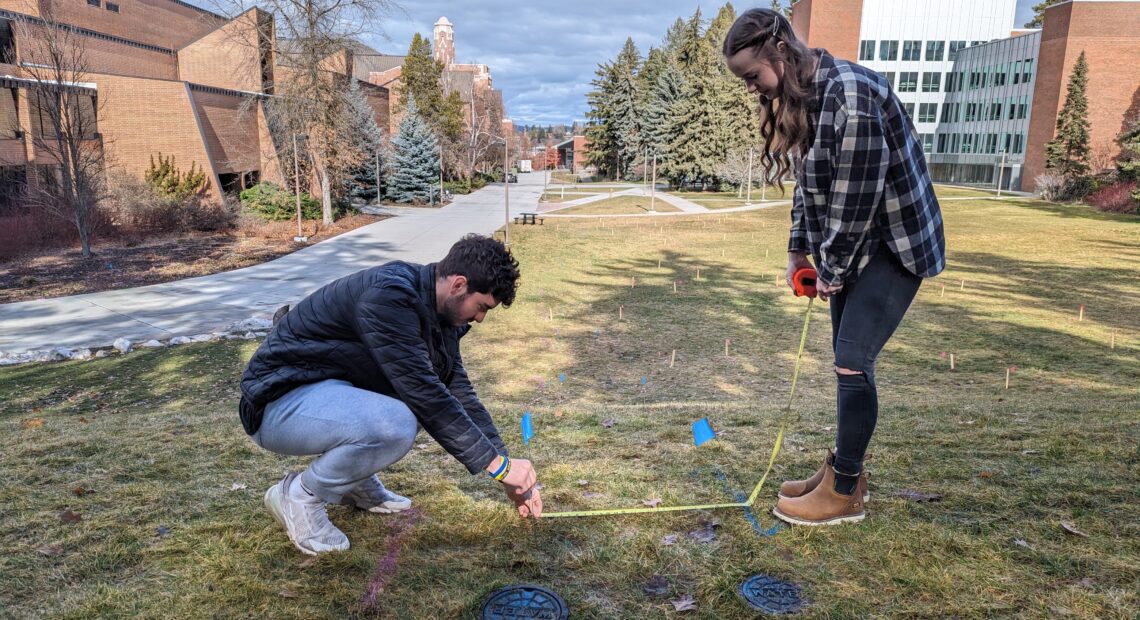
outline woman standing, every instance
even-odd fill
[[[829,525],[863,520],[867,494],[863,459],[877,421],[878,405],[874,371],[876,358],[901,321],[924,278],[940,274],[945,264],[942,218],[917,135],[906,113],[884,76],[854,63],[832,57],[825,49],[808,49],[795,35],[788,20],[771,10],[751,9],[739,17],[727,33],[722,50],[728,67],[758,98],[764,144],[761,159],[767,183],[779,180],[796,164],[797,178],[792,211],[787,273],[790,286],[793,272],[810,265],[809,251],[818,271],[817,294],[830,302],[838,393],[836,449],[811,479],[784,482],[774,514],[790,524]]]

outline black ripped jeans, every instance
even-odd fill
[[[875,380],[875,363],[878,355],[897,328],[919,289],[922,279],[907,270],[883,242],[868,264],[855,280],[845,282],[842,292],[830,298],[835,366],[863,373],[856,375],[838,374],[838,415],[835,466],[836,472],[855,476],[862,471],[862,463],[876,425],[878,414],[878,401]]]

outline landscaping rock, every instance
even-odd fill
[[[71,359],[78,360],[88,360],[92,358],[92,351],[86,348],[82,348],[74,351],[71,356]]]
[[[151,339],[138,346],[148,348],[161,348],[164,346],[163,343],[155,339]]]
[[[252,317],[233,323],[227,327],[226,331],[237,332],[260,330],[269,330],[272,326],[272,321],[263,318]]]
[[[106,350],[100,350],[95,353],[94,357],[98,359],[104,358],[109,356],[110,355],[110,351]]]
[[[182,336],[178,336],[173,338],[169,341],[169,345],[180,345],[185,344],[193,342],[190,337]]]
[[[119,338],[114,341],[112,346],[121,353],[125,354],[131,352],[133,344],[129,339],[123,338]]]
[[[196,343],[203,342],[207,342],[211,340],[211,336],[208,334],[199,334],[191,337],[191,341]]]

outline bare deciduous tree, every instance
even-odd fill
[[[748,149],[738,149],[730,152],[722,163],[718,164],[714,173],[722,180],[737,186],[739,199],[742,195],[743,190],[750,177],[753,181],[762,180],[762,169],[758,157],[753,157],[751,176],[749,176],[749,168],[750,155]]]
[[[473,87],[468,107],[469,112],[468,123],[463,132],[462,141],[457,150],[462,158],[468,179],[473,177],[478,166],[492,159],[501,160],[501,157],[496,157],[498,141],[502,139],[502,111],[488,92]]]
[[[28,200],[30,204],[73,221],[78,231],[84,257],[90,257],[92,232],[97,208],[105,190],[105,151],[97,126],[100,107],[94,83],[88,83],[90,66],[83,36],[72,27],[53,21],[50,10],[44,10],[40,17],[18,16],[13,21],[13,30],[21,44],[18,58],[12,59],[18,63],[25,83],[31,119],[30,133],[36,153],[45,155],[57,164],[58,171],[40,169],[36,183],[29,183]]]

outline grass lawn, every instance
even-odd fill
[[[996,195],[993,190],[987,190],[953,186],[939,185],[935,185],[936,194],[941,198],[958,198],[981,197],[991,197]]]
[[[872,446],[870,517],[860,525],[759,534],[740,510],[521,522],[486,476],[470,476],[427,436],[383,477],[389,486],[416,499],[420,519],[330,510],[353,544],[351,551],[311,560],[297,553],[262,505],[262,493],[284,472],[308,461],[262,452],[244,437],[236,416],[237,379],[254,343],[203,343],[91,361],[0,369],[0,424],[8,436],[0,453],[1,607],[9,617],[268,617],[469,618],[493,588],[526,581],[553,587],[568,601],[574,618],[678,617],[669,602],[691,594],[699,608],[689,618],[755,618],[734,591],[749,574],[765,573],[803,585],[810,618],[1025,617],[1135,618],[1140,610],[1140,425],[1140,316],[1136,311],[1140,274],[1123,266],[1140,263],[1140,220],[1029,200],[946,203],[950,266],[943,276],[925,283],[907,318],[879,361],[880,426]],[[511,231],[525,281],[513,308],[495,311],[464,340],[465,365],[516,455],[536,461],[547,511],[638,506],[659,497],[665,505],[731,501],[735,492],[748,493],[763,471],[780,420],[806,304],[772,281],[782,268],[788,214],[774,210],[722,217],[597,221],[558,220]],[[797,417],[755,513],[766,531],[778,481],[811,474],[834,439],[834,388],[826,307],[816,307],[794,405]],[[690,423],[706,415],[722,436],[695,450]],[[518,422],[526,409],[533,412],[536,437],[523,447]],[[649,598],[642,589],[655,574],[669,581],[665,598]],[[919,504],[897,496],[903,489],[941,495],[941,501]],[[716,533],[709,543],[688,534],[704,529]],[[1018,367],[1008,390],[1002,387],[1010,366]],[[1089,535],[1066,534],[1062,521]],[[954,373],[943,352],[956,354]],[[82,520],[64,522],[65,509]]]
[[[612,215],[648,213],[652,202],[650,196],[620,196],[555,211],[556,214],[597,215]],[[658,198],[655,202],[655,211],[660,212],[678,212],[679,209]]]

